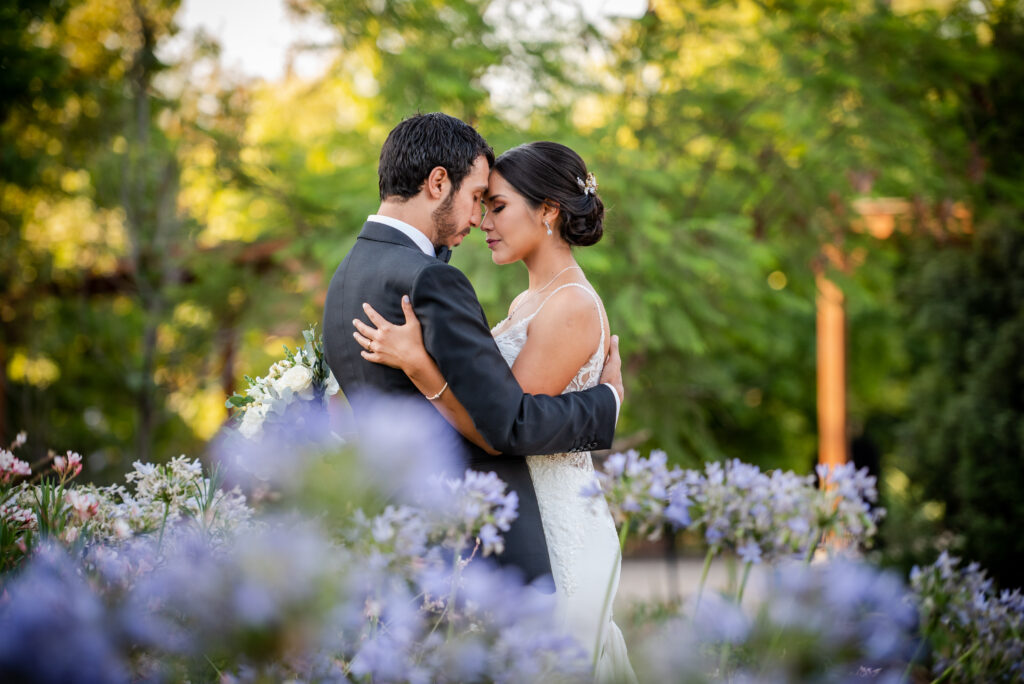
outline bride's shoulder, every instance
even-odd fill
[[[595,317],[595,313],[600,313],[602,303],[599,296],[588,284],[580,283],[572,283],[561,286],[550,295],[537,312],[537,318],[541,322],[560,322],[564,324],[570,324],[597,323],[601,316]]]

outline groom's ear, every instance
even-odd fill
[[[437,166],[433,168],[428,176],[424,186],[429,198],[435,200],[441,200],[446,196],[448,187],[451,183],[448,173],[444,167]]]

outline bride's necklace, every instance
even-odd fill
[[[526,302],[531,300],[538,294],[539,294],[548,288],[559,276],[572,269],[583,270],[577,265],[572,265],[558,272],[542,287],[532,292],[530,292],[517,304],[511,308],[508,315],[505,320],[510,320],[514,315]]]

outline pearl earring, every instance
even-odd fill
[[[544,223],[547,229],[547,235],[550,235],[549,236],[553,234],[550,224],[548,220],[545,220]]]

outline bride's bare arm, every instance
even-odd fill
[[[448,386],[437,365],[427,352],[423,343],[421,327],[407,295],[402,297],[402,307],[406,321],[404,325],[391,324],[368,304],[363,305],[364,310],[376,329],[358,320],[353,321],[357,331],[352,334],[364,349],[361,354],[367,360],[402,370],[424,396],[428,397],[446,420],[466,438],[490,454],[498,454],[479,433],[468,413]]]
[[[530,322],[527,340],[512,368],[512,372],[526,393],[556,395],[562,393],[571,381],[596,351],[606,316],[600,314],[593,294],[579,287],[566,287],[550,298]],[[605,328],[605,355],[609,350],[611,336]]]

